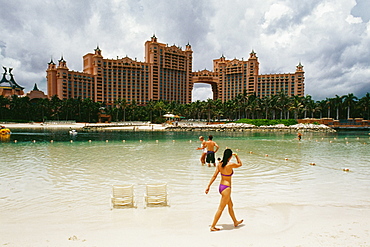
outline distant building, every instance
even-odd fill
[[[248,60],[226,60],[224,56],[213,61],[213,71],[204,70],[192,73],[192,50],[190,44],[186,45],[184,50],[176,45],[170,46],[158,42],[156,36],[152,35],[151,40],[145,42],[145,63],[128,57],[112,59],[104,58],[98,46],[94,51],[83,56],[83,72],[69,70],[63,57],[59,60],[57,66],[52,60],[48,63],[47,74],[48,97],[56,95],[61,99],[76,98],[90,98],[94,101],[112,105],[119,99],[126,99],[128,103],[135,101],[141,106],[151,100],[159,100],[176,101],[183,104],[190,103],[194,83],[207,83],[212,85],[213,99],[229,100],[241,93],[255,93],[259,97],[274,95],[282,91],[289,95],[295,95],[304,96],[304,75],[303,66],[299,63],[295,73],[259,75],[259,63],[255,51],[251,52]]]
[[[101,50],[97,47],[94,53],[88,53],[83,58],[83,72],[78,72],[69,70],[65,61],[62,57],[58,62],[58,66],[52,61],[48,64],[47,75],[48,97],[56,95],[61,99],[75,98],[79,97],[84,98],[90,98],[97,102],[104,102],[108,105],[112,105],[118,98],[125,99],[130,103],[134,100],[139,104],[144,104],[151,100],[160,100],[177,101],[181,103],[190,103],[191,99],[192,85],[191,81],[192,71],[192,53],[191,46],[188,44],[184,50],[174,45],[170,46],[157,42],[157,38],[153,36],[150,41],[145,42],[145,62],[134,60],[128,57],[113,59],[109,59],[103,58]]]
[[[296,95],[300,96],[304,96],[304,75],[303,66],[299,62],[295,73],[271,74],[259,75],[259,62],[255,52],[252,51],[248,60],[245,61],[236,59],[228,60],[222,55],[221,58],[213,60],[213,67],[214,71],[202,70],[204,71],[194,72],[192,77],[193,83],[201,82],[211,84],[213,93],[213,99],[221,99],[223,102],[234,98],[239,94],[247,93],[248,94],[256,93],[257,97],[262,98],[266,96],[276,95],[282,91],[286,94],[290,96]]]
[[[0,95],[7,97],[9,97],[15,95],[20,96],[24,94],[23,90],[24,88],[17,84],[12,73],[13,68],[9,68],[9,73],[10,77],[9,81],[6,77],[8,72],[6,67],[3,67],[4,71],[3,76],[0,82]]]
[[[29,92],[24,96],[26,96],[30,98],[30,100],[37,99],[39,99],[48,98],[43,91],[39,90],[36,83],[35,84],[33,90]]]

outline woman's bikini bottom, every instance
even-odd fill
[[[230,186],[225,185],[221,184],[219,186],[219,192],[221,195],[222,191],[224,191],[226,189],[230,187]]]

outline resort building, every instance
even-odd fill
[[[20,96],[24,94],[24,92],[23,91],[24,87],[22,87],[16,82],[12,73],[12,68],[9,68],[9,71],[10,79],[7,79],[7,74],[8,72],[6,67],[3,67],[4,71],[2,78],[0,82],[0,95],[7,97],[9,97],[13,95],[16,95]]]
[[[145,104],[151,100],[160,100],[177,101],[181,103],[190,103],[191,99],[192,85],[191,81],[192,71],[192,52],[191,47],[188,43],[184,51],[175,45],[171,46],[157,42],[157,38],[153,36],[150,41],[145,42],[145,62],[141,62],[128,57],[113,59],[109,59],[103,58],[101,50],[97,47],[94,53],[89,53],[83,56],[83,72],[72,71],[68,69],[66,61],[62,58],[59,61],[58,66],[52,61],[48,64],[47,75],[47,79],[48,93],[49,97],[56,95],[61,99],[75,98],[79,97],[84,98],[90,98],[97,102],[104,102],[108,105],[112,105],[118,98],[126,99],[128,103],[135,101],[139,104]]]
[[[47,95],[45,95],[43,91],[39,90],[39,87],[38,89],[36,82],[33,89],[34,90],[32,90],[24,95],[27,97],[31,100],[38,99],[43,99],[48,98]]]
[[[255,52],[252,51],[248,60],[247,61],[235,59],[231,60],[227,60],[223,55],[218,59],[213,60],[213,71],[205,70],[193,73],[193,83],[199,82],[211,84],[213,93],[213,99],[221,99],[223,102],[234,98],[238,95],[243,93],[250,94],[255,93],[257,97],[262,98],[266,96],[276,95],[282,91],[286,94],[290,96],[296,95],[300,96],[304,96],[304,74],[303,67],[300,62],[297,66],[295,73],[271,74],[259,75],[259,62]]]
[[[213,61],[213,71],[204,70],[192,73],[192,58],[193,52],[189,43],[183,48],[174,45],[170,46],[158,42],[157,37],[153,35],[150,40],[145,42],[145,61],[141,62],[128,57],[113,59],[104,58],[98,46],[94,51],[83,56],[83,72],[69,70],[63,57],[59,60],[57,65],[52,61],[48,64],[47,73],[47,85],[49,97],[56,95],[61,99],[76,98],[90,98],[97,102],[103,102],[108,105],[114,105],[115,100],[124,99],[129,103],[134,101],[141,106],[151,100],[155,101],[159,100],[176,101],[183,104],[192,102],[191,97],[194,83],[204,83],[211,84],[213,93],[213,99],[220,99],[224,101],[231,99],[242,93],[255,93],[259,97],[269,96],[284,91],[286,94],[304,96],[304,74],[303,67],[300,63],[294,73],[259,75],[259,63],[255,51],[251,52],[248,60],[228,60],[223,56]]]

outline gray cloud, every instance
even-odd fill
[[[69,68],[82,71],[82,55],[92,51],[98,44],[103,51],[103,56],[111,58],[127,56],[144,61],[144,43],[155,33],[160,42],[179,45],[183,47],[189,42],[192,46],[194,53],[193,70],[212,69],[212,60],[224,55],[229,59],[247,59],[252,48],[256,51],[260,62],[260,74],[294,72],[297,64],[302,61],[306,74],[306,93],[312,95],[315,100],[352,93],[360,97],[369,91],[370,73],[368,54],[370,54],[370,22],[369,1],[365,0],[321,0],[297,1],[292,0],[240,1],[227,2],[219,0],[207,1],[202,0],[176,1],[163,0],[153,1],[149,0],[107,1],[88,0],[74,1],[69,0],[49,2],[40,0],[26,1],[2,1],[2,15],[0,15],[0,66],[13,67],[16,80],[29,91],[36,82],[41,90],[46,91],[46,66],[52,56],[55,62],[63,55]],[[211,94],[209,88],[196,84],[193,96],[206,99]]]

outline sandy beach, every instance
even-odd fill
[[[107,130],[133,130],[135,127],[135,130],[164,130],[165,126],[158,124],[130,123],[130,122],[119,124],[111,124],[107,123],[107,124],[103,123],[99,124],[99,123],[94,124],[84,123],[60,123],[57,122],[53,123],[46,124],[42,123],[13,123],[1,124],[10,129],[28,129],[26,128],[35,129],[69,129],[80,130],[87,127],[99,128],[103,128]],[[108,127],[111,125],[113,127]]]
[[[74,220],[74,214],[64,219],[56,218],[56,222],[50,222],[50,216],[43,218],[38,217],[32,224],[19,222],[1,222],[1,245],[6,246],[308,246],[370,246],[370,208],[349,208],[273,205],[245,210],[241,210],[235,205],[237,216],[244,219],[244,223],[238,228],[234,228],[228,215],[225,211],[218,225],[224,229],[218,232],[210,232],[208,227],[211,222],[217,206],[217,198],[207,210],[198,210],[191,208],[174,207],[138,209],[102,209],[96,216],[95,220],[83,222]]]

